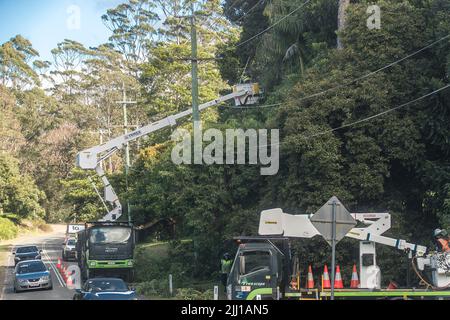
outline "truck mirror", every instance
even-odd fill
[[[239,257],[240,273],[241,275],[245,274],[245,257],[244,255],[240,255]]]

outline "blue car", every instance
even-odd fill
[[[136,292],[134,290],[130,290],[127,285],[122,279],[116,278],[95,278],[87,280],[81,289],[77,289],[75,294],[72,300],[137,300]]]
[[[30,260],[20,262],[16,265],[14,275],[14,292],[18,292],[30,290],[43,289],[51,290],[53,288],[51,275],[50,272],[45,265],[41,260]]]

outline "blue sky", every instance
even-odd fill
[[[41,56],[39,59],[53,61],[50,50],[55,48],[58,42],[68,39],[74,40],[82,43],[87,47],[92,46],[96,46],[107,41],[111,33],[102,23],[101,18],[108,8],[113,8],[118,4],[124,2],[123,0],[0,0],[0,43],[3,43],[18,34],[20,34],[32,42],[34,48],[38,50]],[[71,8],[79,8],[80,12],[80,28],[72,27],[70,21],[77,21],[70,18],[74,15],[67,11]]]

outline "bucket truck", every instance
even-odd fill
[[[390,238],[382,234],[391,228],[391,214],[384,212],[380,213],[350,213],[358,223],[345,236],[359,241],[359,261],[360,289],[335,289],[335,298],[362,298],[366,299],[377,298],[443,298],[450,299],[450,254],[433,252],[429,253],[426,247],[408,242],[402,239]],[[317,299],[325,299],[330,296],[330,292],[326,290],[292,289],[289,285],[292,274],[291,268],[292,259],[289,247],[289,240],[299,238],[310,239],[319,234],[310,219],[312,215],[294,215],[283,212],[280,208],[261,211],[259,227],[259,237],[240,237],[236,238],[239,244],[238,250],[227,282],[227,293],[228,299],[255,299],[258,295],[270,300],[276,297],[291,298],[304,298],[312,296]],[[408,253],[413,263],[414,270],[428,288],[420,290],[415,289],[381,290],[381,270],[377,264],[375,244],[390,246]],[[426,282],[420,272],[427,268],[432,272],[432,283]]]
[[[122,205],[114,189],[110,183],[102,167],[101,163],[120,150],[129,143],[159,130],[175,126],[178,120],[192,115],[192,108],[142,127],[134,131],[120,136],[100,145],[85,150],[78,153],[76,163],[79,168],[86,170],[95,170],[104,185],[104,196],[101,195],[94,185],[95,190],[101,199],[107,213],[100,221],[86,223],[85,229],[79,233],[77,245],[77,258],[83,279],[108,274],[122,276],[129,280],[133,278],[134,263],[133,256],[135,241],[135,229],[130,223],[118,222],[122,214]],[[242,84],[234,87],[232,93],[203,104],[199,106],[199,111],[209,108],[230,100],[235,100],[237,106],[248,104],[254,104],[258,102],[259,88],[257,84]]]

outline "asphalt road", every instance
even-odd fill
[[[0,293],[0,299],[7,300],[70,300],[73,298],[74,290],[68,289],[66,284],[59,273],[57,267],[58,258],[61,257],[62,245],[64,238],[64,233],[59,232],[44,236],[34,237],[20,243],[16,243],[12,246],[11,251],[8,257],[7,268],[5,275],[3,290]],[[29,291],[18,293],[13,292],[14,257],[12,253],[15,247],[22,245],[35,245],[42,250],[42,259],[46,265],[50,270],[53,283],[53,290],[43,290]]]

